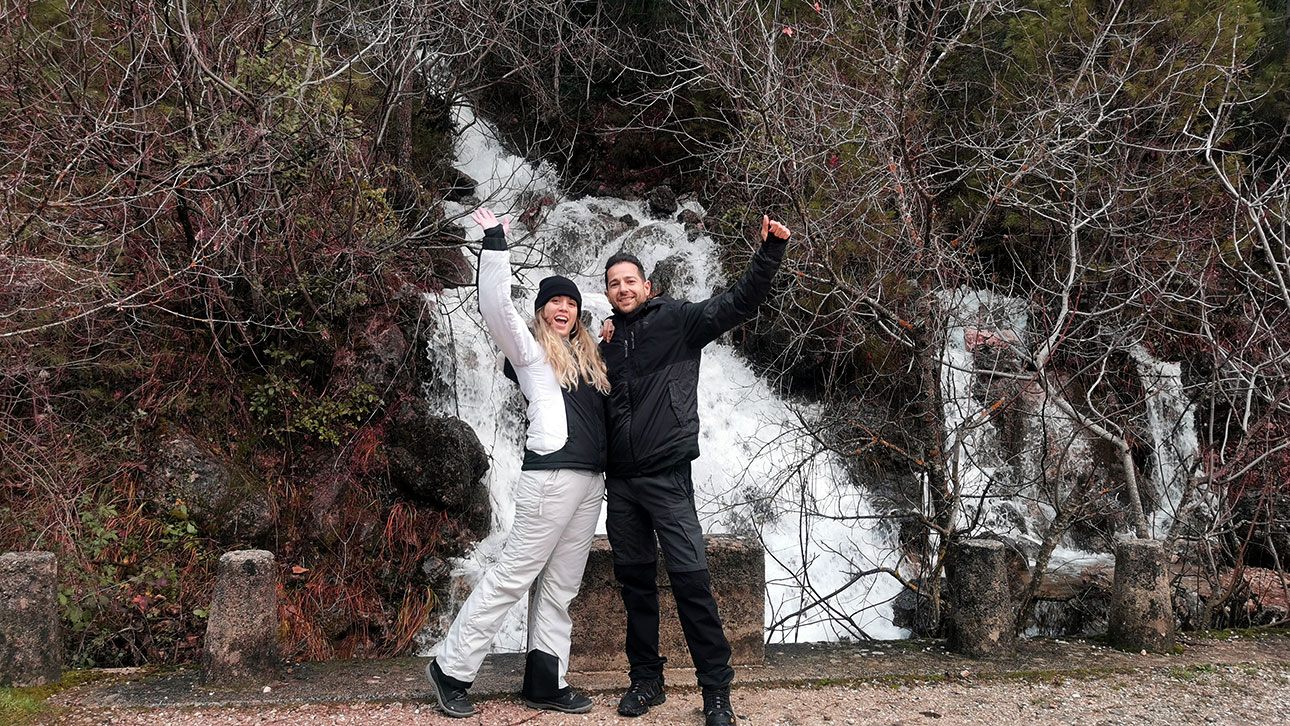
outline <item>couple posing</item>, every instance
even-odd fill
[[[557,275],[541,280],[531,329],[510,302],[511,274],[505,235],[510,225],[481,208],[471,216],[485,230],[478,268],[479,306],[489,331],[506,358],[505,371],[526,396],[528,429],[521,477],[515,487],[515,520],[500,559],[482,578],[457,616],[426,671],[442,711],[463,718],[475,712],[466,695],[507,610],[533,589],[528,624],[528,648],[522,691],[526,706],[578,714],[590,710],[593,702],[566,685],[572,623],[567,608],[579,589],[603,494],[607,492],[607,529],[627,617],[626,649],[632,683],[618,705],[619,714],[638,717],[665,700],[662,658],[659,653],[659,608],[656,575],[657,549],[662,549],[684,634],[702,687],[706,726],[733,725],[731,653],[711,590],[702,534],[696,513],[690,462],[698,457],[697,384],[702,347],[751,316],[767,294],[791,232],[782,224],[762,217],[761,246],[746,272],[725,292],[698,303],[650,296],[651,286],[637,257],[619,252],[606,262],[606,294],[613,308],[612,330],[599,346],[579,320],[582,297],[574,282]]]

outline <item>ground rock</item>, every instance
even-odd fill
[[[226,457],[187,434],[179,434],[164,440],[158,448],[154,473],[155,486],[152,495],[153,504],[162,512],[170,512],[180,518],[190,518],[200,530],[226,544],[259,541],[271,532],[275,522],[275,507],[264,485],[244,474]]]
[[[400,491],[414,502],[448,513],[479,537],[487,533],[491,517],[491,507],[483,478],[489,467],[488,457],[473,430],[468,424],[456,418],[429,416],[424,401],[410,400],[402,405],[393,418],[389,432],[387,452],[391,480]]]

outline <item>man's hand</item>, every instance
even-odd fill
[[[611,342],[614,332],[614,325],[611,319],[606,319],[603,323],[600,333],[600,337],[606,342]]]
[[[471,214],[471,218],[484,230],[490,229],[499,223],[495,215],[491,210],[484,208],[478,208]],[[506,216],[501,222],[504,234],[509,235],[510,225],[510,218]]]
[[[771,220],[768,215],[763,215],[761,231],[761,238],[763,242],[767,240],[769,234],[774,234],[778,239],[787,240],[791,235],[791,231],[785,225],[778,221]]]

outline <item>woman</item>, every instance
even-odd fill
[[[507,611],[533,587],[528,624],[528,650],[523,686],[523,700],[528,707],[574,713],[590,711],[593,701],[569,688],[566,681],[572,624],[567,609],[579,588],[602,502],[606,450],[604,408],[609,387],[606,369],[595,340],[579,321],[581,294],[572,281],[558,275],[541,280],[531,332],[510,301],[511,278],[504,226],[489,209],[477,209],[471,216],[485,231],[478,269],[479,306],[488,328],[506,358],[506,374],[518,383],[527,400],[528,431],[521,477],[515,487],[515,516],[510,535],[497,564],[487,571],[460,611],[426,670],[441,708],[448,716],[467,717],[475,712],[466,694]]]

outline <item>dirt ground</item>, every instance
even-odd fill
[[[774,726],[809,724],[881,725],[954,724],[1108,726],[1112,724],[1280,724],[1290,719],[1290,664],[1196,665],[1089,676],[1035,674],[984,678],[953,676],[932,681],[883,682],[807,687],[751,686],[734,690],[734,701],[741,723]],[[484,700],[472,719],[449,719],[428,703],[305,704],[231,708],[160,709],[120,707],[98,708],[75,707],[40,722],[70,726],[247,725],[343,724],[357,726],[414,726],[438,724],[489,726],[528,724],[609,725],[701,724],[701,696],[693,690],[673,691],[667,701],[642,718],[630,719],[616,715],[614,694],[597,695],[595,710],[582,716],[533,711],[513,699]]]

